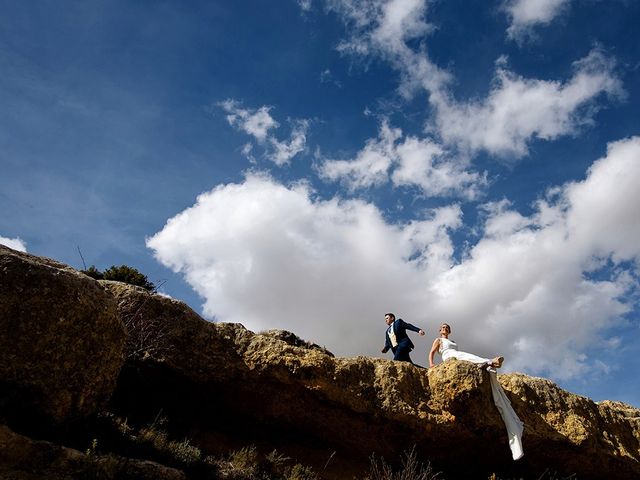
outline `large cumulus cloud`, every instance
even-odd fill
[[[183,275],[205,300],[204,314],[222,321],[241,322],[251,329],[286,328],[343,355],[378,354],[383,338],[382,314],[392,310],[435,335],[438,322],[448,321],[463,348],[488,356],[499,352],[508,356],[508,368],[568,379],[593,366],[606,369],[606,363],[589,357],[589,348],[597,342],[620,342],[606,333],[630,309],[628,293],[638,291],[636,266],[640,257],[637,183],[640,179],[640,137],[611,143],[606,156],[594,163],[584,180],[553,188],[537,203],[534,213],[527,217],[512,209],[507,200],[482,206],[482,237],[466,251],[461,260],[456,261],[450,233],[464,225],[460,207],[454,204],[421,214],[416,220],[403,224],[388,223],[375,205],[359,200],[321,199],[304,183],[286,186],[265,175],[251,174],[242,183],[221,185],[199,196],[194,205],[168,221],[165,227],[146,242],[160,261]],[[423,364],[429,341],[421,339],[414,355]]]

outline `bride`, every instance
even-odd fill
[[[469,361],[479,365],[486,369],[490,372],[489,376],[494,403],[505,424],[508,436],[509,445],[514,460],[520,459],[524,454],[522,443],[522,437],[524,430],[524,425],[512,407],[508,397],[505,393],[497,379],[496,369],[501,367],[504,359],[501,355],[492,359],[484,358],[466,352],[458,351],[457,344],[448,338],[452,328],[447,324],[442,324],[440,328],[440,337],[435,339],[429,355],[429,361],[430,367],[434,367],[434,356],[437,351],[441,354],[443,361],[452,358]]]
[[[435,366],[434,361],[435,352],[441,353],[443,362],[450,358],[454,358],[467,361],[486,367],[490,371],[494,371],[502,366],[505,357],[499,356],[491,359],[480,357],[476,355],[458,350],[457,344],[448,338],[451,331],[449,324],[443,323],[440,327],[440,336],[434,340],[429,356],[429,362],[430,368]]]

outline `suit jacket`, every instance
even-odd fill
[[[399,318],[392,323],[391,327],[395,333],[398,346],[407,346],[410,350],[414,350],[414,345],[408,336],[406,330],[417,332],[421,330]],[[385,346],[383,351],[386,353],[390,348],[394,353],[397,347],[392,347],[391,341],[387,333],[389,328],[385,329]]]

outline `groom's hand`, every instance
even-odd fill
[[[424,336],[425,334],[425,333],[421,328],[418,333],[419,333],[420,336]]]

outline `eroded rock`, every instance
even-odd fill
[[[562,390],[547,380],[519,374],[498,375],[499,380],[524,424],[524,459],[512,462],[504,426],[493,403],[488,373],[469,363],[452,360],[428,370],[405,363],[369,357],[334,358],[329,352],[288,332],[276,331],[254,334],[239,324],[208,323],[183,303],[118,282],[96,282],[59,263],[0,247],[0,383],[3,414],[20,404],[25,412],[38,412],[60,423],[97,411],[111,393],[119,371],[117,385],[109,406],[124,418],[146,422],[162,415],[206,453],[218,453],[215,448],[255,444],[278,450],[316,467],[325,479],[363,478],[372,453],[394,462],[414,446],[419,457],[447,472],[446,478],[486,478],[494,472],[503,478],[539,478],[546,471],[565,477],[576,473],[579,479],[607,478],[613,471],[618,479],[640,478],[640,410],[618,402],[596,402]],[[70,469],[84,465],[83,454],[19,437],[11,431],[0,430],[0,468],[22,475],[14,478],[30,480],[27,458],[54,458],[44,471],[55,471],[57,459]],[[141,464],[136,466],[165,478],[180,478],[180,472],[162,471],[162,466]]]
[[[34,416],[41,420],[59,423],[91,414],[103,407],[113,391],[123,360],[125,334],[112,296],[94,280],[58,262],[15,251],[0,245],[0,414],[13,420],[19,417],[28,420]]]
[[[394,460],[415,445],[419,455],[460,478],[497,472],[504,476],[538,477],[545,471],[566,475],[577,474],[579,479],[600,478],[613,470],[618,478],[636,478],[640,475],[639,426],[640,410],[609,401],[598,405],[588,399],[562,390],[551,382],[519,374],[499,375],[499,379],[524,425],[524,459],[512,462],[504,425],[493,403],[488,373],[467,362],[450,361],[428,370],[400,362],[365,357],[337,358],[304,344],[298,346],[280,335],[252,333],[239,324],[207,323],[184,304],[124,285],[109,284],[108,288],[117,296],[120,316],[137,315],[140,325],[159,322],[164,348],[141,355],[121,379],[117,399],[123,409],[138,401],[169,414],[181,416],[201,445],[222,434],[241,444],[267,438],[275,448],[317,452],[317,462],[335,451],[327,478],[342,478],[339,473],[365,467],[372,452]]]

